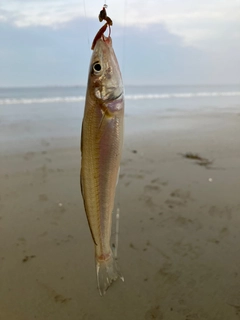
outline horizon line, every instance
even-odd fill
[[[216,83],[210,83],[212,84],[206,83],[201,83],[199,84],[125,84],[124,87],[128,86],[135,87],[144,87],[142,86],[151,87],[160,87],[173,86],[171,87],[178,86],[204,86],[232,86],[239,85],[240,87],[240,83],[220,83],[222,84]],[[65,85],[61,85],[55,84],[57,85],[37,85],[11,86],[0,86],[0,89],[26,89],[33,88],[31,89],[38,88],[76,88],[85,87],[86,89],[87,85],[85,84],[79,84]]]

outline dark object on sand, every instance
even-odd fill
[[[213,163],[213,160],[210,160],[206,158],[201,157],[200,155],[188,152],[189,153],[181,154],[184,158],[185,158],[193,160],[197,160],[196,163],[197,164],[201,166],[203,166],[208,169],[209,169],[209,165],[210,167]]]
[[[34,255],[30,255],[32,256],[25,256],[22,260],[22,262],[26,262],[31,259],[37,257]]]

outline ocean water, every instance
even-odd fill
[[[24,148],[34,149],[40,147],[37,141],[46,139],[49,137],[53,138],[66,138],[75,137],[80,135],[82,117],[83,115],[86,87],[77,86],[73,87],[67,87],[15,88],[0,88],[0,143],[1,151],[7,150],[18,151]],[[163,117],[167,115],[174,118],[177,114],[197,112],[208,112],[214,110],[218,112],[238,112],[240,103],[240,85],[227,85],[223,86],[125,86],[125,99],[126,129],[127,133],[138,132],[138,121],[145,130],[151,126],[151,121],[143,121],[147,114],[155,123],[159,117]]]
[[[125,97],[127,101],[137,101],[142,100],[146,101],[151,100],[162,100],[174,102],[183,100],[190,99],[196,102],[203,102],[203,99],[211,99],[215,98],[215,101],[220,101],[224,98],[234,98],[236,102],[240,94],[240,85],[229,85],[215,86],[210,86],[125,86]],[[79,102],[85,100],[86,87],[82,86],[67,87],[40,87],[18,88],[0,88],[0,105],[27,104],[33,104],[38,103],[38,104],[66,102]],[[162,106],[166,103],[165,101]]]

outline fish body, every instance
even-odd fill
[[[97,277],[97,281],[100,294],[103,295],[112,282],[119,278],[124,279],[119,271],[116,260],[114,259],[110,244],[112,219],[112,215],[114,204],[115,191],[118,178],[122,150],[123,140],[124,102],[124,92],[121,74],[117,60],[112,45],[112,41],[110,37],[103,36],[96,41],[90,64],[89,74],[84,114],[82,125],[81,150],[82,155],[80,181],[85,210],[95,247],[95,253]]]

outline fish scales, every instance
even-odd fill
[[[86,213],[95,246],[95,253],[97,277],[97,281],[100,294],[103,295],[112,282],[119,278],[124,279],[119,271],[117,263],[113,256],[110,244],[111,231],[115,192],[119,171],[122,150],[123,138],[124,93],[121,75],[119,67],[112,45],[112,41],[110,37],[102,36],[95,45],[90,64],[85,106],[83,121],[82,125],[81,148],[82,157],[81,162],[81,189]]]

